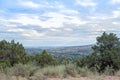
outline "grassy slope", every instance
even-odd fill
[[[44,68],[41,68],[32,64],[22,65],[23,64],[18,64],[13,67],[11,68],[8,68],[4,70],[0,73],[0,80],[49,80],[47,79],[52,80],[120,80],[120,71],[117,72],[114,76],[110,76],[106,74],[107,72],[106,73],[101,75],[98,73],[94,71],[95,72],[91,72],[88,68],[78,68],[72,64],[64,65],[53,66],[49,66]]]

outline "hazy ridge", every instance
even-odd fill
[[[32,54],[41,53],[44,49],[48,51],[48,53],[49,53],[57,57],[61,57],[59,56],[64,57],[78,57],[90,54],[91,52],[92,54],[92,47],[91,49],[92,45],[85,45],[83,46],[75,46],[61,47],[45,47],[31,48],[33,47],[29,48],[26,48],[26,52],[30,54]]]

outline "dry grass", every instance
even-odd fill
[[[13,67],[11,68],[6,68],[3,73],[1,71],[0,76],[0,80],[120,80],[120,71],[116,72],[117,73],[113,76],[109,76],[109,74],[108,76],[109,70],[105,70],[107,71],[105,73],[101,75],[95,71],[93,72],[90,71],[87,67],[81,68],[79,68],[72,64],[65,65],[51,66],[50,66],[43,68],[38,67],[32,64],[22,65],[23,64],[18,64]],[[106,74],[107,72],[107,76]]]
[[[16,64],[16,65],[10,68],[6,68],[4,71],[5,74],[11,76],[16,76],[27,77],[31,76],[35,73],[37,69],[40,69],[38,67],[32,64],[24,64],[26,65],[20,64]]]
[[[43,68],[39,69],[34,75],[34,76],[38,75],[36,76],[40,75],[43,75],[49,77],[63,77],[65,72],[65,65],[61,65],[57,66],[50,66]]]
[[[120,77],[120,70],[118,71],[117,71],[115,75],[119,77]]]

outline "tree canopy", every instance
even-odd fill
[[[102,35],[102,36],[96,38],[97,42],[98,43],[91,48],[94,50],[94,53],[92,54],[96,55],[96,59],[95,59],[97,63],[97,64],[100,68],[101,72],[103,70],[108,66],[113,68],[114,69],[119,69],[120,67],[120,43],[119,39],[116,35],[116,34],[111,33],[107,34],[105,31]]]
[[[44,51],[40,54],[36,54],[35,59],[38,65],[39,65],[43,67],[47,66],[48,65],[56,65],[57,63],[57,61],[52,55],[48,54],[46,50],[42,50]]]
[[[19,62],[24,63],[25,63],[26,55],[27,55],[23,46],[23,45],[18,42],[16,42],[13,40],[10,42],[5,41],[7,40],[4,40],[0,41],[0,65],[3,65],[1,66],[5,65],[4,66],[7,65],[11,66],[17,63],[21,63]]]
[[[93,47],[92,45],[93,53],[87,56],[83,57],[78,60],[79,59],[75,60],[77,65],[81,67],[87,66],[88,68],[95,69],[100,72],[104,72],[107,67],[108,69],[108,67],[114,70],[116,70],[120,69],[120,41],[118,37],[117,38],[116,34],[110,33],[109,34],[105,32],[100,36],[99,36],[96,38],[97,42]]]

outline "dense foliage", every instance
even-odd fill
[[[44,67],[50,65],[56,65],[57,63],[57,61],[52,55],[48,54],[46,50],[43,50],[42,54],[36,54],[35,56],[35,60],[37,63],[37,65],[41,65],[39,66]]]
[[[96,38],[97,40],[97,44],[92,47],[92,48],[94,52],[92,54],[79,59],[75,59],[74,61],[75,61],[77,65],[81,67],[86,66],[89,68],[98,70],[100,72],[104,72],[107,67],[108,67],[114,70],[115,71],[119,69],[120,69],[120,42],[118,37],[117,39],[117,36],[115,34],[111,33],[108,34],[104,32],[102,35],[102,36]]]
[[[11,42],[7,42],[6,40],[2,40],[1,42],[0,40],[0,66],[4,67],[7,66],[11,66],[17,63],[26,63],[27,57],[26,58],[27,54],[26,55],[25,50],[22,44],[18,43],[19,42],[15,43],[13,39]]]
[[[49,65],[56,65],[57,63],[57,61],[52,55],[48,54],[46,50],[44,50],[41,54],[39,53],[35,55],[30,55],[26,53],[24,48],[23,45],[18,42],[16,42],[13,40],[10,42],[5,41],[7,40],[4,40],[0,41],[0,67],[3,68],[10,66],[14,66],[12,65],[20,63],[25,64],[29,62],[33,62],[32,63],[36,62],[36,65],[38,65],[42,67]]]

